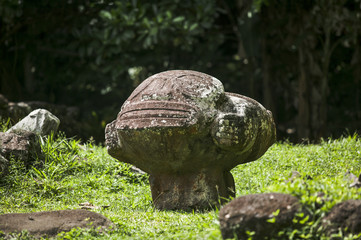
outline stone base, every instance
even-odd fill
[[[224,203],[231,197],[235,197],[235,186],[233,177],[229,171],[211,169],[202,169],[201,171],[193,173],[163,174],[151,174],[149,178],[153,201],[156,208],[162,210],[179,210],[190,211],[194,209],[208,209]]]
[[[19,233],[24,230],[27,230],[29,234],[37,238],[44,237],[54,237],[61,232],[67,232],[74,228],[92,228],[96,229],[100,227],[99,232],[112,225],[113,225],[111,221],[101,214],[85,210],[78,209],[76,210],[64,210],[40,212],[24,213],[13,213],[0,215],[0,231],[3,231],[5,236],[0,233],[0,239],[14,239],[9,236],[12,233]]]

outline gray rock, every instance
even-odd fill
[[[235,195],[235,186],[230,170],[237,165],[255,160],[262,156],[269,147],[274,143],[276,138],[275,127],[271,112],[267,111],[263,106],[254,100],[241,95],[225,92],[222,83],[217,79],[201,72],[174,70],[160,73],[152,76],[142,82],[133,92],[123,105],[116,120],[108,124],[105,131],[106,143],[109,154],[118,160],[129,163],[150,174],[150,183],[153,201],[157,209],[179,209],[186,210],[207,208],[217,205],[221,201]]]
[[[267,193],[265,194],[259,194],[247,195],[233,200],[221,209],[219,215],[220,227],[223,239],[232,238],[236,236],[240,239],[248,239],[249,235],[246,232],[254,232],[253,239],[279,239],[271,237],[277,237],[277,233],[285,227],[292,227],[292,220],[297,212],[303,212],[302,207],[297,198],[290,195],[278,193]]]
[[[0,154],[7,159],[14,157],[22,161],[27,165],[34,161],[36,158],[42,154],[41,149],[39,142],[39,137],[35,133],[29,132],[22,132],[21,134],[9,133],[0,132]]]
[[[349,233],[356,234],[361,233],[361,200],[348,200],[335,205],[330,211],[327,216],[323,218],[322,222],[324,230],[327,236],[331,236],[333,234],[338,234],[340,229],[345,235]],[[340,238],[331,238],[334,239],[342,239]]]
[[[60,123],[60,121],[58,118],[48,111],[44,109],[38,109],[33,111],[27,116],[8,130],[7,132],[10,133],[18,133],[24,131],[28,131],[42,136],[50,134],[52,132],[56,132],[58,127]]]
[[[349,171],[347,171],[345,175],[346,179],[347,180],[352,183],[349,184],[350,189],[351,188],[360,188],[361,186],[361,173],[358,177]]]
[[[62,210],[58,211],[41,212],[27,213],[13,213],[0,215],[0,230],[7,234],[16,232],[20,232],[23,230],[27,230],[32,235],[36,237],[55,237],[58,233],[70,231],[73,228],[79,227],[80,228],[96,228],[100,227],[103,229],[112,225],[111,221],[100,214],[85,210]]]

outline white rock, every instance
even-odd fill
[[[7,132],[14,133],[25,131],[29,131],[42,136],[50,134],[52,132],[56,132],[60,123],[60,121],[57,117],[47,110],[43,109],[38,109],[33,111],[19,122],[8,130]]]

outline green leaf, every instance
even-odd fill
[[[172,13],[170,11],[166,11],[166,16],[170,19],[172,17]]]
[[[175,23],[179,23],[185,20],[185,17],[183,16],[179,16],[173,19],[174,24]]]
[[[112,20],[112,16],[110,12],[105,10],[102,10],[100,13],[100,17],[102,17],[104,19]]]
[[[308,214],[305,218],[299,221],[301,224],[305,224],[309,219],[309,218]]]
[[[279,215],[280,211],[280,209],[278,209],[274,212],[272,212],[272,215],[276,217],[277,216]]]
[[[195,30],[198,26],[198,23],[195,23],[191,25],[189,29],[191,31]]]

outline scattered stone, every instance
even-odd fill
[[[352,173],[348,170],[345,174],[344,177],[345,175],[346,180],[351,181],[349,182],[354,182],[358,180],[358,177]]]
[[[360,188],[361,186],[361,173],[358,177],[349,171],[347,171],[345,175],[346,179],[350,182],[351,182],[349,186],[351,188]]]
[[[19,134],[5,132],[0,132],[0,154],[7,159],[14,157],[20,160],[26,164],[24,165],[28,165],[32,162],[39,156],[42,154],[38,136],[31,132],[23,132]]]
[[[39,135],[43,136],[48,135],[52,132],[56,132],[58,127],[60,123],[60,120],[54,115],[47,110],[43,109],[39,109],[32,111],[29,115],[16,124],[7,131],[9,133],[17,133],[25,131],[33,132]]]
[[[79,227],[80,228],[99,228],[104,229],[112,225],[111,221],[102,215],[94,212],[79,209],[77,210],[65,210],[44,212],[24,213],[16,213],[0,215],[0,230],[7,234],[16,232],[20,232],[23,230],[27,230],[32,235],[36,237],[55,237],[58,233],[70,231],[73,228]]]
[[[236,236],[240,239],[248,239],[250,233],[254,234],[252,239],[270,239],[273,237],[277,237],[277,233],[286,227],[296,227],[292,220],[298,212],[302,212],[305,214],[299,201],[296,197],[290,195],[278,193],[266,193],[264,194],[256,194],[243,196],[233,200],[221,209],[219,215],[220,227],[223,239],[232,238]]]
[[[187,210],[208,208],[219,204],[219,202],[235,196],[235,185],[230,170],[237,165],[255,160],[262,156],[265,152],[276,140],[275,126],[271,112],[266,110],[263,106],[253,99],[237,94],[225,92],[222,83],[217,79],[201,72],[174,70],[160,73],[152,76],[142,82],[133,92],[123,105],[116,120],[107,125],[105,132],[106,144],[109,154],[118,160],[129,163],[150,174],[150,183],[153,201],[157,209],[174,209]]]
[[[353,233],[351,234],[357,234],[361,233],[361,200],[349,200],[336,204],[322,221],[323,227],[326,234],[328,236],[339,233],[339,230],[343,230],[341,231],[345,234]],[[331,239],[336,239],[335,237]]]

